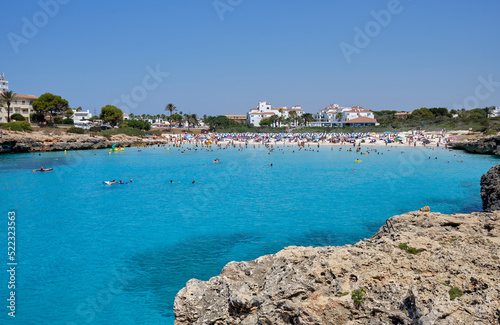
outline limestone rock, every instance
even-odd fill
[[[82,135],[70,134],[55,135],[51,134],[45,134],[41,132],[33,132],[29,133],[19,132],[16,133],[12,132],[9,134],[4,134],[0,139],[0,153],[38,152],[43,151],[83,150],[96,149],[101,149],[110,148],[114,143],[118,143],[121,147],[128,147],[140,144],[150,145],[154,144],[167,143],[162,139],[143,139],[122,134],[113,136],[110,140],[100,136],[91,136],[87,134]]]
[[[428,206],[427,206],[420,208],[420,210],[418,211],[425,212],[430,212],[430,207]]]
[[[174,305],[176,325],[199,324],[267,324],[271,325],[292,324],[492,324],[498,324],[500,319],[500,212],[445,215],[428,212],[412,212],[390,218],[393,228],[383,227],[371,238],[353,245],[338,247],[288,247],[273,255],[264,256],[250,262],[232,262],[226,265],[219,276],[213,277],[208,281],[190,280],[177,295]],[[363,288],[366,293],[357,305],[351,295],[354,290]],[[452,286],[460,289],[464,294],[452,300],[449,292]]]
[[[497,166],[492,167],[488,172],[481,177],[480,186],[481,184],[481,191],[480,193],[482,201],[484,211],[491,211],[500,210],[500,165],[495,165]]]
[[[465,150],[470,153],[481,154],[491,154],[500,155],[500,136],[491,136],[487,137],[474,141],[460,141],[454,142],[450,145],[455,149],[460,149]]]

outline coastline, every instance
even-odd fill
[[[437,321],[441,324],[492,324],[498,321],[500,304],[500,265],[499,261],[500,241],[500,212],[489,213],[483,212],[447,215],[429,212],[427,207],[418,211],[392,217],[374,236],[352,245],[336,247],[288,247],[275,254],[263,256],[249,262],[231,262],[225,266],[221,273],[207,281],[193,279],[177,294],[174,305],[177,325],[218,323],[226,324],[364,324],[368,322],[380,324],[431,324]],[[352,295],[362,292],[361,297]]]
[[[166,143],[165,139],[142,138],[123,135],[113,136],[109,141],[106,137],[98,136],[65,134],[63,135],[47,135],[40,132],[24,133],[19,133],[4,134],[0,139],[0,154],[15,153],[40,152],[54,151],[87,150],[111,148],[115,143],[122,147],[140,146],[162,144]]]
[[[241,146],[262,146],[270,148],[278,147],[296,147],[309,148],[330,146],[351,147],[401,147],[455,147],[455,143],[450,141],[451,136],[455,135],[459,137],[464,135],[468,131],[454,131],[447,137],[428,137],[429,143],[425,145],[422,141],[396,142],[386,143],[382,139],[383,134],[372,135],[377,139],[372,142],[356,139],[352,142],[333,142],[328,139],[322,139],[317,141],[309,140],[296,141],[271,139],[266,142],[252,139],[243,141],[234,137],[225,138],[220,136],[225,134],[218,134],[212,135],[213,139],[209,142],[197,136],[190,138],[179,135],[166,135],[162,138],[153,137],[145,138],[123,135],[114,135],[109,139],[99,136],[68,134],[55,134],[36,131],[30,133],[18,132],[4,133],[0,139],[0,153],[17,153],[74,150],[86,150],[111,148],[116,143],[122,147],[157,145],[173,145],[180,146],[187,145],[210,146]],[[464,146],[464,150],[470,151]]]

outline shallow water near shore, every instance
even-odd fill
[[[16,320],[7,316],[7,307],[0,315],[0,323],[39,324],[174,324],[173,303],[176,294],[191,277],[206,280],[219,274],[223,266],[230,261],[252,260],[262,255],[275,253],[284,247],[292,245],[318,246],[351,244],[374,235],[389,217],[428,206],[434,211],[445,213],[480,211],[479,180],[499,159],[495,156],[469,155],[461,151],[449,151],[442,148],[378,147],[363,148],[363,152],[374,149],[368,156],[346,151],[349,147],[312,147],[313,151],[284,147],[270,153],[264,148],[233,149],[208,151],[194,148],[183,153],[177,148],[131,148],[110,155],[104,150],[5,155],[0,156],[0,181],[4,227],[1,231],[0,241],[7,245],[7,212],[16,211]],[[0,275],[2,297],[8,298],[8,273],[4,271]],[[132,184],[107,186],[101,182],[113,179],[133,180]],[[53,172],[35,173],[30,170],[41,167],[54,168]],[[222,163],[211,163],[217,157]]]

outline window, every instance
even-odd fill
[[[23,100],[22,103],[23,104],[27,103]]]

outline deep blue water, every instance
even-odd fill
[[[0,323],[35,324],[173,324],[173,303],[175,295],[191,277],[206,280],[218,274],[226,263],[233,260],[250,260],[262,255],[274,253],[288,245],[341,245],[372,236],[389,217],[429,205],[432,211],[447,213],[477,211],[481,209],[479,180],[481,175],[498,162],[497,156],[466,155],[460,151],[448,151],[441,148],[378,148],[380,154],[361,155],[334,147],[311,151],[300,151],[290,148],[269,153],[265,148],[232,149],[209,152],[202,150],[181,152],[176,148],[129,149],[110,155],[106,150],[7,155],[0,156],[1,215],[0,242],[4,245],[0,280],[1,308]],[[16,320],[7,317],[7,213],[16,211]],[[134,179],[132,184],[106,186],[103,180]],[[30,170],[41,167],[54,167],[54,172],[34,173]],[[353,163],[356,158],[362,159],[363,163]],[[222,163],[211,163],[217,157]]]

